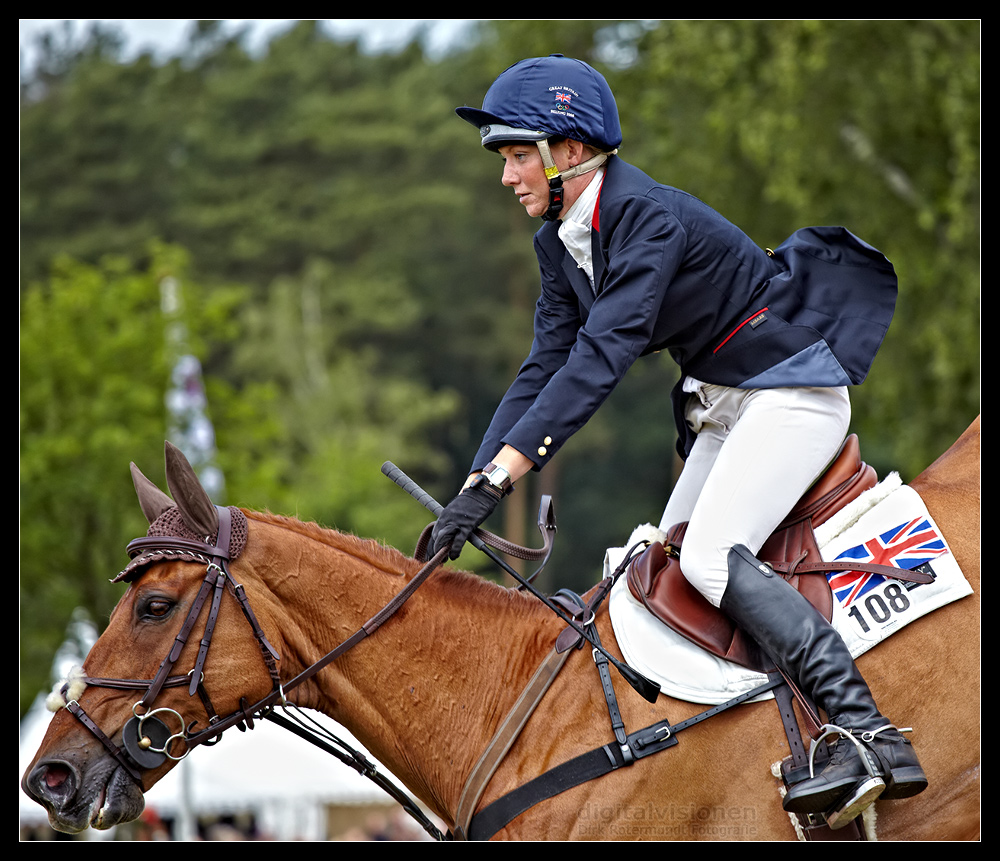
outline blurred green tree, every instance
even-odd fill
[[[202,362],[230,501],[290,513],[410,548],[427,516],[379,474],[381,460],[392,459],[444,501],[456,489],[499,400],[529,348],[538,277],[530,238],[539,225],[523,215],[500,182],[500,165],[452,110],[479,102],[497,73],[522,57],[558,52],[586,58],[606,74],[617,96],[625,137],[620,155],[656,178],[696,194],[742,227],[759,244],[772,246],[805,224],[842,223],[884,251],[900,272],[901,291],[896,320],[867,383],[854,391],[855,421],[869,462],[911,477],[954,439],[979,410],[980,26],[977,21],[484,20],[461,46],[432,60],[417,40],[394,52],[367,54],[356,42],[331,39],[315,21],[301,21],[258,53],[211,21],[201,22],[179,56],[160,62],[147,55],[125,62],[116,32],[98,27],[79,45],[54,36],[43,45],[41,65],[21,85],[22,538],[24,555],[40,553],[59,513],[103,511],[108,472],[126,459],[161,461],[164,374],[154,273],[180,265],[162,243],[187,250],[183,279],[196,352]],[[539,492],[554,494],[562,533],[543,585],[589,586],[607,545],[621,543],[634,524],[657,519],[677,469],[667,394],[677,372],[665,357],[638,364],[607,405],[546,470],[521,485],[492,529],[529,542]],[[42,589],[30,564],[23,571],[25,596]],[[92,538],[113,555],[131,534],[106,539]],[[109,569],[106,561],[88,568],[99,583]],[[68,585],[56,603],[61,608],[76,599]],[[97,444],[101,458],[78,453]],[[108,330],[101,345],[86,339]]]

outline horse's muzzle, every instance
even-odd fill
[[[78,833],[92,826],[101,830],[137,818],[144,808],[144,799],[141,791],[122,768],[114,767],[100,775],[96,773],[87,781],[74,765],[62,759],[52,759],[37,763],[22,779],[22,790],[46,809],[52,827],[61,832]]]
[[[71,764],[63,760],[41,761],[23,777],[22,786],[24,792],[44,807],[49,815],[52,826],[57,829],[74,833],[83,830],[89,826],[89,811],[74,809],[81,780],[78,770]]]

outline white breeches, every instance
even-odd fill
[[[704,384],[689,399],[685,417],[698,436],[661,518],[661,530],[688,520],[680,558],[683,574],[714,606],[719,606],[728,583],[728,557],[731,547],[740,543],[756,554],[769,536],[834,457],[846,436],[850,420],[850,403],[847,388],[791,388],[743,390]]]

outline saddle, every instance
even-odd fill
[[[790,583],[830,622],[832,615],[832,593],[825,573],[836,570],[878,569],[880,574],[891,571],[893,577],[923,582],[923,575],[884,566],[823,562],[813,529],[879,482],[875,470],[861,460],[858,436],[852,433],[845,441],[835,459],[768,539],[757,555]],[[754,640],[743,632],[720,610],[708,602],[683,576],[680,563],[680,550],[687,524],[683,523],[670,528],[665,542],[654,542],[628,566],[626,576],[630,592],[656,617],[675,631],[714,655],[757,672],[769,672],[774,668]]]

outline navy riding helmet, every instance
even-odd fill
[[[622,135],[615,99],[604,77],[594,68],[582,61],[554,54],[549,56],[522,60],[506,69],[495,81],[486,94],[481,109],[462,107],[455,109],[458,116],[480,129],[483,146],[494,151],[506,144],[532,142],[538,145],[550,184],[550,208],[542,217],[554,221],[562,207],[562,181],[595,169],[620,147]],[[598,155],[578,166],[560,174],[549,153],[548,140],[553,137],[577,140],[598,151]]]

